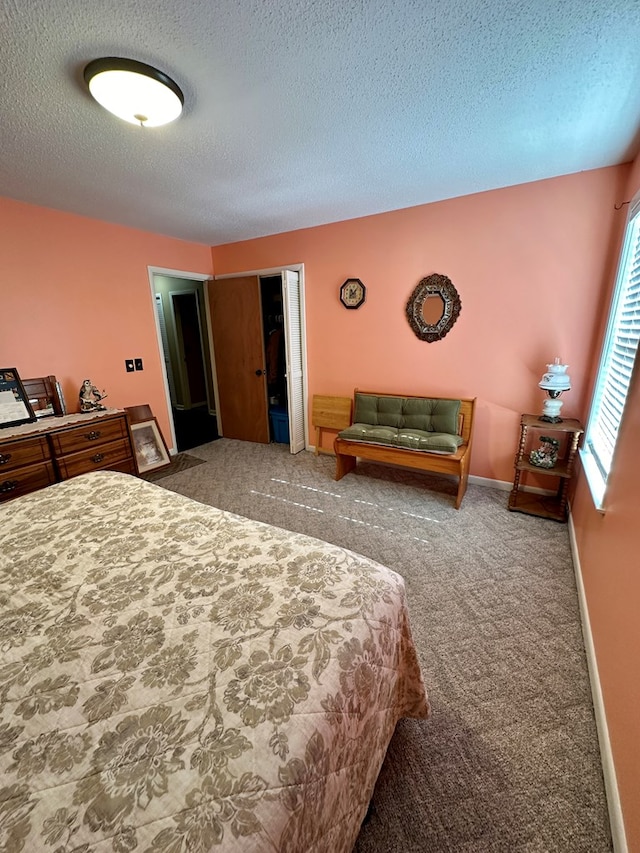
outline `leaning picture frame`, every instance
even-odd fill
[[[148,420],[130,424],[130,428],[132,437],[138,474],[144,474],[168,466],[171,462],[167,446],[162,435],[155,417]]]
[[[0,368],[0,428],[15,426],[35,421],[35,416],[27,393],[16,369],[17,368]]]

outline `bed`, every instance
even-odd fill
[[[4,504],[0,510],[0,849],[11,851],[176,853],[208,850],[305,853],[352,851],[397,720],[403,716],[426,718],[430,710],[411,635],[402,577],[345,549],[206,506],[124,473],[102,471],[83,475]]]

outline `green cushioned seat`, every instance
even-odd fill
[[[460,401],[423,398],[408,398],[355,393],[354,424],[339,432],[339,437],[346,440],[365,442],[400,448],[437,453],[453,454],[464,441],[457,433]]]
[[[468,398],[460,399],[416,397],[404,397],[355,391],[353,425],[339,431],[334,443],[336,462],[335,480],[339,480],[357,467],[359,459],[411,468],[440,475],[453,475],[459,480],[454,506],[459,509],[467,488],[474,412],[476,400]]]
[[[393,447],[422,451],[441,453],[454,453],[462,443],[462,437],[445,433],[426,432],[422,430],[398,429],[391,427],[372,426],[367,424],[356,423],[339,432],[339,437],[346,440],[368,442]]]
[[[339,432],[339,436],[348,440],[365,441],[370,441],[385,444],[394,445],[397,439],[398,431],[395,427],[373,426],[366,423],[355,423]]]
[[[396,446],[417,450],[444,453],[455,453],[463,441],[462,437],[454,434],[433,432],[431,433],[418,430],[403,429],[398,431]]]

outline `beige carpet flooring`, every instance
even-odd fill
[[[184,452],[182,452],[172,457],[171,462],[167,467],[160,468],[154,471],[147,472],[146,474],[141,475],[143,479],[156,483],[160,480],[201,464],[204,464],[204,460]]]
[[[304,452],[292,457],[285,445],[262,445],[222,439],[189,451],[205,463],[162,478],[159,485],[209,504],[351,548],[399,571],[406,581],[412,627],[433,709],[428,721],[402,720],[397,727],[354,853],[603,853],[612,849],[600,760],[566,525],[506,511],[508,492],[470,485],[460,511],[454,510],[454,485],[441,478],[364,463],[338,483],[333,480],[334,459]]]

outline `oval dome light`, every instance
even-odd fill
[[[103,107],[118,117],[130,123],[146,127],[157,127],[173,121],[180,115],[184,102],[184,96],[178,85],[164,73],[144,63],[124,58],[109,57],[93,60],[84,68],[84,78],[94,99]]]

